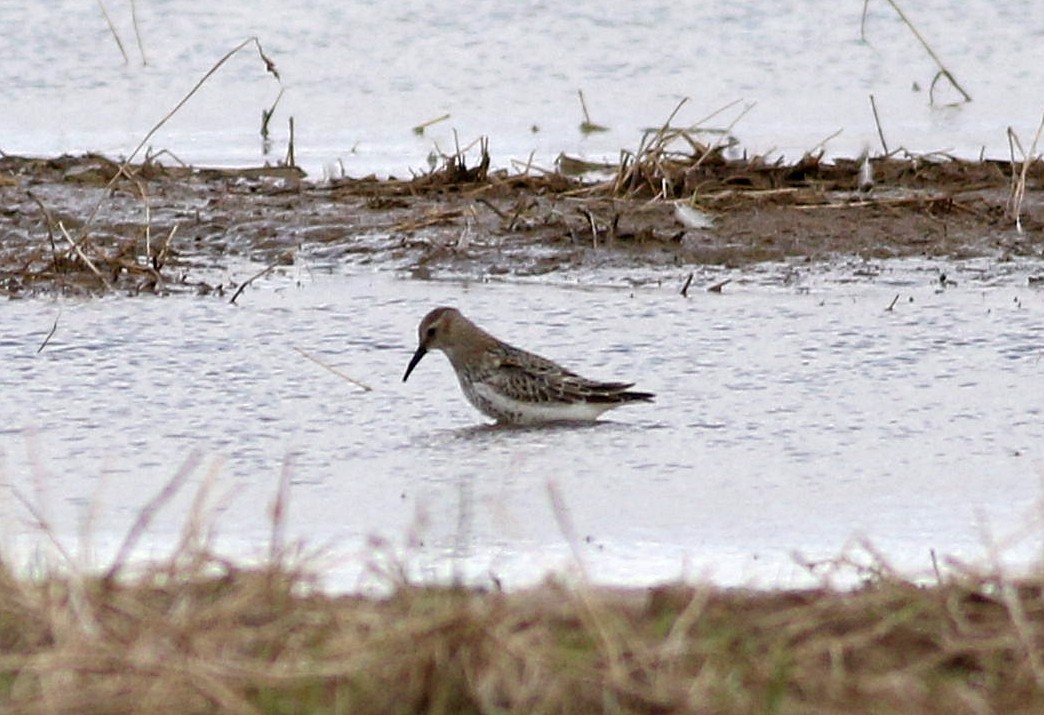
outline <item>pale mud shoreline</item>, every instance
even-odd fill
[[[602,183],[558,174],[510,175],[452,161],[436,172],[406,180],[366,178],[313,183],[290,167],[228,170],[135,165],[121,173],[118,163],[97,155],[49,159],[0,157],[0,292],[9,297],[37,294],[155,293],[228,291],[236,286],[215,284],[197,269],[221,267],[234,258],[269,265],[291,264],[298,255],[330,262],[385,265],[422,279],[448,275],[525,277],[572,269],[722,266],[737,268],[793,258],[825,262],[842,256],[874,259],[923,256],[955,259],[986,257],[998,261],[1044,257],[1044,163],[1037,161],[1028,168],[1019,232],[1011,214],[1012,168],[1008,163],[883,159],[874,161],[875,186],[860,192],[857,161],[822,163],[811,157],[790,167],[745,161],[635,165]],[[696,227],[679,215],[677,204],[692,196],[697,215],[709,225]],[[654,196],[654,186],[669,186],[674,195]]]

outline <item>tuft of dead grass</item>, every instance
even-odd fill
[[[648,589],[602,589],[550,580],[535,588],[511,593],[401,582],[386,596],[330,595],[317,588],[315,578],[281,551],[267,564],[246,569],[201,549],[119,579],[54,572],[30,579],[0,564],[0,710],[10,713],[592,713],[1027,713],[1044,711],[1044,687],[1038,656],[1044,644],[1044,581],[1038,575],[1011,582],[1000,577],[963,574],[929,587],[883,573],[854,590],[758,591],[675,584]]]

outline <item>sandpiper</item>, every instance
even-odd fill
[[[501,423],[529,424],[560,421],[591,421],[607,410],[629,402],[653,400],[654,394],[628,390],[634,383],[599,382],[586,379],[547,359],[502,342],[477,326],[452,307],[439,307],[428,313],[419,325],[419,344],[403,376],[404,383],[428,350],[439,349],[445,353],[455,371],[466,398],[480,411]]]

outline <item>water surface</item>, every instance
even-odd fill
[[[565,276],[556,284],[403,281],[385,274],[301,266],[255,285],[234,306],[212,297],[112,298],[90,301],[10,301],[3,306],[0,449],[2,479],[44,512],[61,538],[74,545],[88,515],[91,544],[109,554],[145,503],[196,450],[205,458],[185,493],[160,515],[145,544],[161,551],[175,542],[197,485],[211,478],[221,544],[236,554],[260,554],[269,535],[267,511],[284,468],[292,477],[289,535],[312,544],[333,543],[344,556],[330,572],[335,585],[351,588],[374,555],[371,538],[386,539],[413,572],[424,578],[459,573],[476,582],[530,583],[550,570],[577,569],[576,550],[592,579],[630,584],[706,576],[728,584],[792,585],[804,577],[792,554],[827,559],[864,537],[900,569],[923,574],[932,552],[982,562],[990,540],[1026,530],[1030,536],[1000,549],[1005,559],[1024,564],[1039,555],[1044,432],[1040,380],[1044,364],[1044,295],[1025,281],[1040,265],[906,262],[851,266],[768,266],[735,276],[721,296],[694,289],[682,299],[677,275],[636,286],[611,276]],[[426,358],[405,385],[400,378],[415,345],[415,325],[429,308],[452,303],[494,333],[600,379],[632,379],[658,396],[655,404],[624,407],[596,426],[491,430],[463,399],[448,363],[437,353]],[[44,539],[10,491],[2,500],[4,545],[27,552]],[[297,353],[298,348],[373,388],[366,393]],[[36,352],[57,317],[57,330],[43,352]],[[957,285],[939,286],[940,269]],[[723,277],[702,273],[697,285]]]
[[[455,128],[464,144],[482,135],[491,136],[493,156],[500,165],[531,157],[545,167],[560,152],[616,161],[620,148],[636,148],[642,128],[660,126],[683,96],[690,98],[675,124],[692,125],[735,101],[738,105],[704,124],[724,129],[752,105],[733,130],[751,152],[779,151],[793,160],[834,134],[826,149],[846,156],[881,148],[868,98],[873,93],[889,148],[1007,158],[1009,125],[1028,148],[1042,112],[1044,12],[1020,0],[931,0],[907,4],[904,10],[975,101],[952,108],[959,95],[943,86],[933,107],[927,95],[937,67],[886,2],[868,3],[867,43],[859,39],[863,3],[800,0],[698,3],[613,1],[478,3],[313,0],[209,3],[175,0],[137,3],[145,66],[135,40],[129,3],[106,3],[131,60],[126,66],[96,3],[60,0],[44,3],[0,3],[0,105],[0,151],[51,156],[64,151],[127,154],[221,57],[247,36],[256,35],[280,71],[285,91],[272,122],[272,150],[262,154],[260,113],[272,105],[280,90],[251,49],[231,59],[150,143],[194,164],[245,165],[286,156],[289,116],[295,117],[295,156],[314,177],[346,170],[353,175],[421,169],[434,144],[452,152]],[[611,131],[583,137],[577,90],[584,89],[593,120]],[[445,114],[452,117],[417,137],[410,128]]]

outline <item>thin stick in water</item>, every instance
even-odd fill
[[[136,0],[130,0],[132,23],[141,60],[143,66],[147,66],[148,64],[145,53],[138,20]]]
[[[239,286],[230,300],[230,304],[234,304],[242,292],[254,281],[266,275],[279,265],[282,264],[287,257],[292,257],[294,251],[290,250],[282,253],[271,263],[263,269],[252,276]]]
[[[349,376],[338,369],[322,361],[303,350],[295,346],[293,349],[307,359],[313,362],[341,378],[357,386],[366,392],[372,391],[372,388],[364,383]]]
[[[122,56],[125,64],[129,64],[129,58],[121,39],[112,21],[102,0],[96,0],[99,7]]]
[[[49,332],[38,348],[37,353],[38,355],[45,348],[56,332],[59,320],[61,316],[61,309],[59,306],[59,311]]]
[[[934,105],[933,90],[940,77],[945,77],[962,96],[965,102],[971,102],[972,98],[957,81],[925,39],[899,6],[896,0],[887,0],[903,22],[913,34],[935,63],[939,69],[931,85],[929,94],[930,100]],[[864,20],[865,18],[865,6],[864,8]]]
[[[693,281],[694,277],[694,272],[690,272],[680,292],[683,297],[687,297],[689,288]]]

